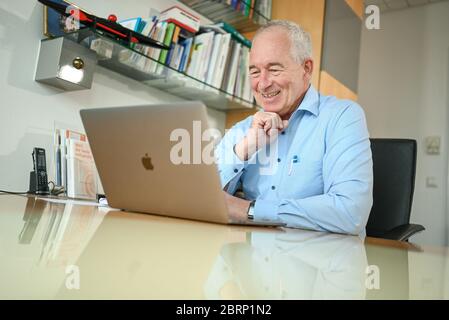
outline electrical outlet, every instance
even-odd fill
[[[441,140],[439,136],[429,136],[431,137],[426,137],[426,153],[430,155],[438,155],[440,154],[440,150]]]
[[[429,188],[438,188],[437,180],[436,177],[427,177],[426,180],[426,187]]]

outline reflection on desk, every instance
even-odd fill
[[[363,241],[357,237],[301,230],[230,226],[112,210],[106,208],[68,203],[54,203],[35,198],[0,194],[0,299],[30,298],[45,299],[347,299],[420,299],[449,297],[449,253],[447,248],[418,248],[410,244],[369,238]],[[379,270],[378,289],[369,288],[370,266],[376,266]],[[79,287],[70,285],[70,280],[76,274]]]
[[[227,244],[222,247],[206,285],[206,297],[213,299],[343,299],[364,299],[367,264],[366,254],[363,242],[359,237],[305,231],[300,233],[294,231],[276,234],[252,231],[248,242]]]

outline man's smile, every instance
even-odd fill
[[[278,95],[281,91],[279,90],[277,91],[275,91],[267,93],[261,93],[262,97],[266,99],[274,97]]]

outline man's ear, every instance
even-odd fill
[[[303,66],[305,73],[305,79],[310,80],[311,80],[313,71],[314,65],[313,59],[309,58],[304,60]]]

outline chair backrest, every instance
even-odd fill
[[[417,145],[416,140],[404,139],[370,139],[373,161],[373,173],[374,177],[373,196],[373,206],[369,218],[366,229],[368,236],[380,236],[384,233],[398,226],[409,223],[413,197],[415,180],[416,165]]]

